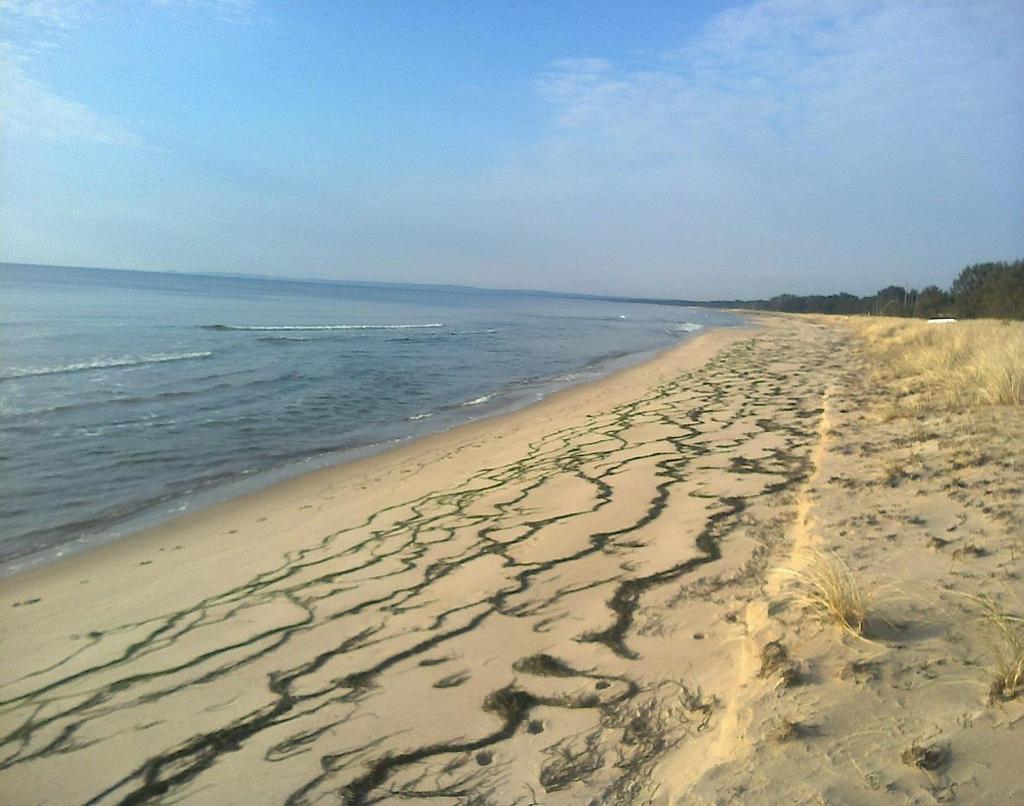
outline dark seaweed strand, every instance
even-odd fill
[[[428,553],[429,546],[416,543],[420,533],[438,529],[454,540],[454,522],[478,523],[478,543],[461,557],[426,566],[421,582],[318,618],[333,621],[377,605],[399,611],[437,580],[486,553],[500,556],[506,566],[519,568],[506,590],[439,614],[431,630],[439,630],[454,613],[480,608],[463,626],[440,632],[363,670],[333,681],[326,689],[298,695],[291,688],[332,659],[375,641],[376,627],[358,632],[311,660],[271,675],[267,687],[275,699],[269,706],[150,758],[133,772],[96,794],[89,803],[113,796],[128,804],[151,800],[183,786],[263,729],[313,714],[332,703],[356,701],[382,671],[406,659],[425,654],[480,625],[492,614],[527,615],[523,607],[507,606],[508,599],[529,590],[532,578],[605,549],[659,517],[667,504],[671,488],[685,478],[687,463],[714,450],[688,441],[723,410],[729,394],[747,393],[736,414],[743,417],[762,405],[786,399],[795,424],[757,420],[759,430],[786,432],[791,448],[805,449],[819,412],[800,408],[801,400],[819,389],[792,388],[792,380],[782,376],[755,384],[745,383],[741,371],[755,345],[747,341],[723,353],[709,366],[679,378],[644,399],[615,409],[609,419],[592,417],[586,428],[561,430],[530,446],[524,460],[480,472],[459,488],[437,492],[381,510],[361,524],[327,535],[317,546],[290,553],[279,568],[257,575],[248,583],[156,620],[123,626],[115,631],[153,627],[112,661],[76,672],[0,705],[6,712],[27,707],[29,714],[18,728],[0,739],[0,744],[13,750],[0,764],[0,769],[43,756],[81,750],[74,737],[82,726],[115,710],[165,697],[188,686],[216,679],[284,647],[293,636],[318,626],[313,607],[328,601],[340,589],[321,591],[406,551],[400,575]],[[644,419],[677,427],[680,434],[669,439],[675,452],[656,461],[658,484],[645,516],[622,530],[592,535],[588,546],[560,558],[539,563],[519,563],[509,552],[546,527],[600,509],[611,500],[613,487],[607,480],[632,463],[664,455],[657,445],[650,453],[614,461],[615,453],[631,444],[620,434]],[[250,608],[283,597],[303,613],[293,622],[206,653],[172,668],[125,676],[97,688],[78,704],[60,707],[64,689],[91,676],[120,667],[178,641],[200,627],[227,621]],[[652,588],[671,582],[721,557],[719,544],[746,507],[743,497],[722,498],[696,540],[700,556],[652,574],[620,581],[608,605],[615,618],[610,627],[578,639],[600,642],[624,659],[638,657],[625,643],[640,599]],[[492,694],[483,706],[503,721],[495,733],[461,743],[439,743],[393,755],[385,754],[369,764],[368,771],[337,791],[349,802],[361,803],[397,769],[435,755],[481,749],[509,738],[537,703],[569,708],[565,702],[550,702],[511,687]],[[489,538],[506,521],[518,518],[517,504],[557,474],[571,474],[594,487],[596,500],[590,509],[535,520],[519,519],[523,534],[505,543]],[[732,467],[735,472],[780,473],[771,463],[785,467],[784,478],[767,491],[787,490],[807,476],[808,459],[795,451],[774,451],[767,459]],[[180,683],[115,704],[112,699],[145,683],[159,681],[242,648],[250,653]],[[330,570],[306,580],[298,578],[338,558],[361,552],[375,541],[399,536],[399,545],[340,572]],[[496,506],[497,516],[470,515],[464,511],[481,498],[512,483],[528,481],[514,498]],[[295,803],[338,773],[327,756],[320,761],[324,772],[293,793]],[[35,732],[56,722],[66,723],[48,745],[26,753]],[[698,389],[706,400],[684,412],[670,398],[688,388]],[[600,474],[586,473],[583,467],[599,457],[608,460]],[[599,448],[574,445],[572,440],[600,434]],[[756,350],[782,354],[779,344],[758,339]],[[342,537],[363,531],[369,535],[353,544],[344,546]],[[293,737],[299,745],[318,732],[305,730]],[[388,515],[404,511],[413,513],[389,522]],[[278,753],[289,753],[288,742],[278,744]],[[818,358],[824,361],[829,346],[826,342]],[[45,706],[54,710],[46,718],[39,715]],[[637,685],[629,680],[631,697]]]

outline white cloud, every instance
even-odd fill
[[[85,7],[89,4],[89,0],[1,0],[0,5],[0,15],[58,28],[68,28],[78,22]]]
[[[617,64],[596,56],[557,61],[538,80],[536,90],[551,106],[545,136],[466,180],[439,172],[381,188],[377,205],[349,204],[345,223],[333,216],[323,227],[345,246],[344,265],[371,267],[376,277],[695,298],[765,297],[783,292],[870,292],[895,282],[910,285],[947,284],[967,262],[1018,257],[1023,246],[1024,97],[1016,79],[1024,70],[1018,31],[1024,10],[1013,3],[795,2],[763,0],[721,14],[677,49],[641,63]]]
[[[20,33],[21,45],[8,41],[0,42],[0,73],[3,83],[3,91],[0,95],[0,123],[6,136],[89,142],[122,147],[138,147],[143,145],[142,138],[120,120],[104,115],[82,102],[65,97],[32,76],[34,59],[44,58],[60,47],[59,41],[49,37],[55,33],[58,40],[77,25],[90,4],[89,0],[4,0],[0,5],[0,20],[10,32]]]
[[[562,138],[581,137],[592,145],[598,137],[606,146],[635,151],[640,155],[667,150],[678,153],[732,143],[754,157],[775,146],[803,148],[863,145],[865,129],[897,137],[898,148],[940,126],[955,137],[965,133],[969,116],[1004,110],[1024,63],[1014,32],[1024,20],[1020,7],[1009,4],[909,3],[865,4],[767,0],[723,13],[690,45],[666,56],[667,68],[617,70],[603,62],[597,70],[578,63],[561,63],[541,84],[545,96],[554,103]]]
[[[767,287],[813,285],[822,261],[840,265],[848,274],[831,278],[829,285],[850,284],[853,270],[891,277],[893,269],[925,275],[941,261],[1016,256],[998,251],[1021,241],[1019,184],[1024,166],[1019,144],[1024,137],[1024,52],[1017,34],[1024,26],[1024,7],[1017,2],[820,2],[816,0],[763,0],[720,13],[688,43],[646,64],[616,65],[597,58],[556,62],[540,82],[540,93],[552,106],[552,124],[542,157],[532,167],[520,164],[516,204],[554,210],[570,226],[578,218],[577,248],[608,266],[625,266],[641,245],[648,265],[657,264],[668,278],[674,265],[719,275],[761,273]],[[867,291],[874,279],[852,276]]]
[[[3,74],[4,91],[0,100],[0,120],[7,134],[17,136],[39,137],[51,140],[82,141],[122,147],[142,147],[143,139],[118,119],[99,114],[87,105],[61,96],[27,74],[23,66],[27,59],[6,46],[0,53],[0,70]]]
[[[8,135],[56,140],[88,142],[120,147],[142,147],[143,139],[124,122],[115,117],[101,113],[82,101],[67,97],[34,77],[33,60],[45,57],[60,47],[59,38],[68,36],[83,20],[93,2],[89,0],[0,0],[0,24],[4,25],[9,36],[17,36],[17,44],[9,40],[0,42],[0,74],[3,80],[3,91],[0,95],[0,122]],[[213,13],[226,21],[249,22],[258,0],[149,0],[155,6],[177,6]]]
[[[79,23],[88,7],[94,5],[94,0],[0,0],[0,15],[29,22],[57,28],[70,28]],[[258,5],[259,0],[149,0],[152,5],[160,7],[184,7],[208,11],[228,20],[241,20],[248,19]]]
[[[253,18],[259,4],[257,0],[150,0],[154,5],[160,7],[177,7],[207,11],[226,21],[239,23],[250,22]]]

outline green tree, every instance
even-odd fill
[[[991,262],[971,265],[965,268],[951,286],[952,303],[957,315],[964,317],[1024,318],[1024,261],[1018,260],[1012,263],[1000,262]]]
[[[876,293],[872,312],[879,315],[892,316],[909,316],[912,310],[912,304],[910,294],[904,287],[892,285],[885,288]]]
[[[950,296],[937,286],[931,284],[917,293],[914,308],[914,315],[918,317],[927,318],[937,317],[949,312],[950,302]]]

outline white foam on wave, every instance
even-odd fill
[[[479,405],[488,401],[492,398],[492,395],[484,395],[482,396],[465,402],[460,405],[465,406],[472,406]]]
[[[695,332],[703,329],[703,325],[690,322],[684,322],[676,325],[674,329],[678,332]]]
[[[183,353],[160,353],[138,356],[129,356],[117,358],[100,358],[89,361],[57,366],[28,368],[12,367],[0,370],[0,380],[9,380],[30,377],[114,368],[133,367],[175,361],[203,359],[212,356],[210,351]]]
[[[418,329],[434,329],[443,327],[444,323],[428,323],[424,324],[336,324],[314,325],[264,325],[252,326],[220,325],[222,324],[203,326],[207,329],[225,331],[248,331],[267,332],[290,331],[335,331],[358,330],[395,330]]]
[[[430,418],[435,415],[431,412],[427,412],[429,413],[424,413],[413,415],[408,418],[411,421],[416,421]]]

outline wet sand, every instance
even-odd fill
[[[874,684],[828,676],[851,648],[785,606],[771,570],[799,541],[815,542],[822,506],[835,521],[878,511],[821,470],[831,460],[863,473],[864,457],[834,449],[841,431],[863,441],[880,433],[873,424],[848,425],[871,401],[842,402],[856,392],[850,338],[841,328],[805,320],[768,318],[758,331],[714,331],[614,376],[558,393],[531,408],[424,439],[382,455],[315,473],[187,517],[82,556],[5,580],[0,588],[4,669],[0,694],[0,790],[6,802],[366,803],[384,801],[455,803],[717,802],[733,791],[765,803],[785,792],[804,797],[817,776],[857,800],[934,791],[933,774],[894,765],[893,789],[876,788],[808,731],[780,753],[761,723],[843,703],[831,720],[848,713],[849,687]],[[757,676],[756,659],[763,642],[784,641],[806,680],[792,689]],[[919,660],[879,643],[868,654],[889,651],[911,681]],[[815,736],[829,736],[828,719],[812,718]],[[891,643],[924,646],[899,635]],[[987,708],[967,681],[963,690]]]

